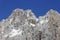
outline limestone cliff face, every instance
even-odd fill
[[[6,19],[3,19],[0,23],[0,40],[60,40],[60,14],[56,11],[52,9],[47,12],[45,16],[39,16],[39,18],[36,18],[36,17],[32,11],[30,10],[25,10],[17,8],[18,9],[13,10],[12,14]]]

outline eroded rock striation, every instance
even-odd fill
[[[25,10],[17,8],[18,9],[15,9],[12,13],[7,19],[2,19],[4,20],[0,21],[0,40],[60,40],[60,14],[56,11],[52,9],[47,12],[45,16],[39,16],[39,18],[37,18],[31,10]]]

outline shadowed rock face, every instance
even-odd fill
[[[50,12],[49,10],[45,16],[39,16],[39,18],[36,18],[36,17],[32,11],[30,10],[25,10],[17,8],[18,9],[13,10],[12,14],[6,19],[3,19],[0,23],[0,40],[60,40],[60,14],[56,11],[51,9]]]

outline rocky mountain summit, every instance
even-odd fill
[[[40,17],[38,19],[31,10],[25,10],[17,8],[18,9],[13,10],[12,14],[6,19],[4,19],[1,21],[0,22],[0,40],[60,40],[60,15],[57,11],[52,9],[47,12],[46,15],[42,16],[38,16]]]

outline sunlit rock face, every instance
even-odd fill
[[[6,19],[3,19],[0,23],[0,40],[60,40],[60,15],[57,11],[53,10],[52,9],[47,12],[45,16],[39,16],[39,18],[37,18],[31,10],[25,10],[17,8],[18,9],[13,10],[12,14]]]

